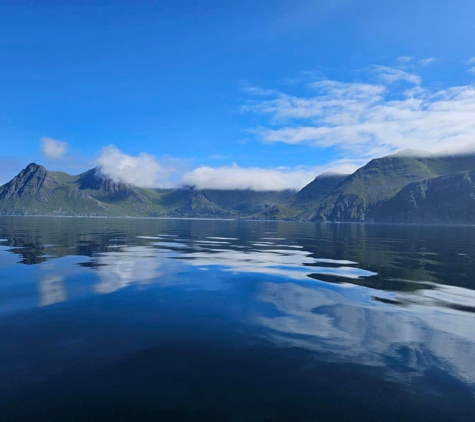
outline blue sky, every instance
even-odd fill
[[[474,1],[465,0],[437,1],[416,0],[408,1],[343,0],[325,1],[233,0],[171,1],[8,0],[0,2],[0,183],[5,182],[31,161],[76,174],[100,163],[107,174],[141,185],[165,187],[187,182],[201,187],[278,188],[299,187],[326,169],[350,171],[372,158],[410,147],[438,151],[454,147],[465,147],[475,140],[475,59]]]

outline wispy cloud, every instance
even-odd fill
[[[475,67],[471,67],[473,68],[468,69],[468,72],[474,75],[475,75]]]
[[[53,160],[58,160],[64,158],[68,148],[68,143],[48,137],[40,138],[40,149],[41,153],[45,158]]]
[[[422,81],[419,76],[399,69],[380,65],[375,65],[377,66],[373,66],[373,70],[378,76],[383,83],[390,84],[400,81],[405,81],[416,85],[420,85]]]
[[[467,61],[468,66],[469,65],[475,64],[475,56],[471,58]]]
[[[432,57],[430,58],[424,58],[419,60],[418,63],[423,66],[427,66],[437,61],[437,59]]]
[[[210,159],[217,160],[221,160],[231,158],[231,155],[226,155],[214,154],[210,156]]]
[[[375,72],[378,80],[370,83],[344,82],[332,80],[318,81],[310,85],[316,89],[315,94],[296,95],[280,92],[272,98],[250,99],[242,110],[269,116],[268,124],[250,130],[262,141],[267,143],[306,144],[320,148],[338,148],[344,156],[373,158],[409,148],[436,152],[457,148],[467,147],[475,143],[475,87],[471,85],[456,86],[434,91],[423,87],[420,76],[384,66],[374,66],[368,76],[368,81]]]
[[[398,61],[403,64],[406,64],[414,60],[414,57],[410,56],[400,56],[399,58],[398,56]]]

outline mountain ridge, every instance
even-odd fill
[[[10,181],[0,187],[0,215],[67,215],[92,216],[171,217],[239,218],[308,221],[423,223],[475,223],[475,154],[434,155],[412,151],[374,159],[351,175],[325,173],[320,175],[299,191],[270,191],[197,189],[192,187],[162,189],[142,188],[108,178],[97,167],[75,176],[62,172],[49,171],[44,167],[32,162]]]

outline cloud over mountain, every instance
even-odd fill
[[[176,169],[173,164],[169,162],[165,159],[161,160],[154,156],[143,152],[135,156],[127,155],[121,151],[113,144],[103,148],[100,155],[96,160],[96,164],[100,167],[102,173],[116,181],[122,181],[140,187],[171,187],[173,184],[172,179]]]
[[[216,189],[220,190],[231,189],[237,189],[241,190],[248,189],[256,191],[281,190],[292,189],[299,190],[309,183],[319,174],[329,171],[347,174],[353,172],[361,165],[361,161],[341,160],[325,166],[312,167],[280,168],[241,167],[235,164],[229,166],[215,167],[202,166],[184,174],[181,181],[185,184],[194,186],[200,189]]]

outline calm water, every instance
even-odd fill
[[[235,422],[306,421],[467,421],[475,419],[475,227],[437,227],[181,220],[37,218],[1,217],[0,222],[0,421],[231,421]]]

